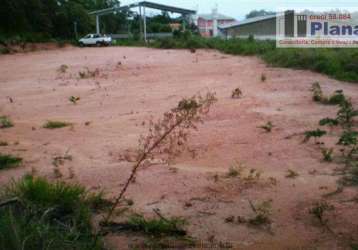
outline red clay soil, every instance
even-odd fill
[[[164,216],[179,216],[188,220],[188,234],[198,240],[215,243],[230,243],[234,249],[348,249],[351,242],[358,240],[358,204],[351,201],[357,194],[357,188],[345,188],[343,192],[324,198],[324,195],[336,191],[339,178],[335,170],[342,165],[323,162],[320,147],[313,142],[302,144],[304,131],[318,128],[318,120],[327,117],[335,117],[337,107],[313,103],[310,88],[312,83],[318,80],[326,94],[341,88],[358,106],[358,85],[340,82],[313,72],[268,67],[256,57],[241,57],[225,55],[214,51],[199,50],[194,54],[184,50],[160,50],[144,48],[113,47],[109,48],[69,48],[23,54],[0,56],[0,115],[7,115],[14,121],[15,127],[0,130],[0,140],[9,142],[10,146],[0,148],[1,152],[19,155],[25,160],[22,167],[1,171],[0,185],[35,169],[38,174],[54,178],[53,159],[58,156],[71,155],[73,159],[64,162],[60,169],[64,179],[80,182],[93,190],[105,190],[109,198],[118,193],[130,172],[132,163],[122,159],[136,149],[139,136],[147,131],[141,124],[152,116],[159,117],[166,111],[176,106],[183,97],[189,97],[199,92],[216,91],[218,100],[200,128],[190,137],[190,146],[196,150],[196,159],[187,153],[177,159],[170,166],[159,164],[141,170],[126,196],[134,201],[132,210],[154,218],[153,209],[159,209]],[[228,217],[250,218],[255,215],[249,203],[258,204],[272,199],[271,225],[263,227],[227,222]],[[313,204],[323,199],[332,205],[336,208],[326,214],[330,230],[323,226],[308,212]],[[115,249],[129,249],[128,244],[134,242],[134,236],[126,234],[106,236],[106,243]],[[41,128],[47,120],[59,120],[73,123],[73,127],[51,130]],[[93,78],[81,79],[78,73],[87,68],[91,71],[98,69],[99,74]],[[231,166],[244,168],[241,177],[226,178]],[[339,132],[333,129],[325,140],[327,147],[333,146]],[[270,134],[257,127],[272,121],[274,128]],[[239,87],[244,95],[239,99],[231,99],[232,90]],[[255,181],[247,178],[251,169],[258,170],[261,174]],[[75,105],[68,100],[70,96],[80,96],[80,101]],[[289,169],[298,173],[297,178],[286,178]],[[60,65],[68,65],[67,73],[59,72]],[[261,82],[261,73],[267,77],[266,82]],[[75,177],[69,178],[73,170]]]

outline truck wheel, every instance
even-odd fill
[[[82,42],[80,42],[79,45],[80,47],[84,47],[84,43]]]

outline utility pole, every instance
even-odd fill
[[[142,20],[142,8],[140,4],[139,9],[139,19],[140,33],[140,40],[143,40],[143,35]]]
[[[77,21],[74,21],[74,32],[76,40],[78,39],[78,32],[77,25]]]
[[[100,19],[99,15],[96,15],[96,33],[99,34],[100,34],[100,20],[98,19]]]
[[[147,44],[147,31],[146,16],[146,10],[145,5],[143,8],[144,22],[143,21],[144,25],[144,40]]]

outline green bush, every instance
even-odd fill
[[[0,153],[0,170],[14,167],[18,166],[22,161],[22,158],[17,157],[10,155],[4,155]]]
[[[44,249],[56,249],[61,250],[80,249],[103,249],[100,238],[97,240],[93,234],[90,222],[90,211],[89,204],[87,199],[88,195],[85,189],[78,185],[71,185],[60,182],[54,183],[49,183],[46,179],[31,176],[27,176],[17,182],[14,182],[5,188],[0,201],[15,200],[8,205],[0,207],[0,249],[14,250],[23,249],[31,250]]]
[[[9,128],[14,126],[11,120],[6,116],[0,116],[0,129],[5,128]]]

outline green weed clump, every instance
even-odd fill
[[[71,96],[70,98],[69,96],[69,101],[74,104],[77,104],[78,101],[80,101],[80,97],[75,96]]]
[[[315,138],[316,141],[318,137],[319,138],[320,138],[327,134],[327,132],[323,130],[319,129],[315,129],[317,130],[307,131],[303,134],[305,134],[304,142],[308,142],[312,137]]]
[[[13,127],[14,125],[10,119],[6,116],[0,116],[0,129]]]
[[[320,127],[321,126],[325,126],[327,125],[331,127],[336,126],[337,126],[339,125],[339,121],[337,119],[325,118],[323,120],[322,118],[319,122]]]
[[[43,127],[47,129],[55,129],[67,127],[72,125],[71,123],[59,121],[47,121],[49,122],[45,123]]]
[[[100,237],[97,238],[93,235],[90,220],[90,203],[87,192],[82,186],[66,184],[62,182],[51,183],[42,178],[30,176],[26,176],[23,178],[10,184],[3,190],[0,201],[2,205],[0,208],[0,248],[9,250],[28,249],[26,250],[49,249],[59,249],[68,250],[72,249],[85,250],[89,249],[91,250],[104,249],[102,245]]]
[[[309,213],[315,217],[315,219],[316,217],[321,224],[322,225],[326,225],[328,221],[328,220],[329,219],[325,218],[325,214],[330,211],[334,210],[334,207],[326,202],[327,201],[320,201],[318,202],[317,202],[310,208]]]
[[[161,218],[147,219],[141,215],[137,214],[131,216],[128,221],[128,225],[132,228],[132,230],[145,233],[145,234],[161,236],[172,236],[176,235],[183,236],[187,233],[182,228],[186,223],[185,219],[177,218]]]
[[[4,155],[0,153],[0,170],[2,169],[6,169],[16,167],[22,162],[22,158],[13,156],[11,155]]]
[[[321,151],[323,157],[323,161],[327,162],[331,162],[333,161],[333,157],[334,149],[332,148],[322,148]]]

